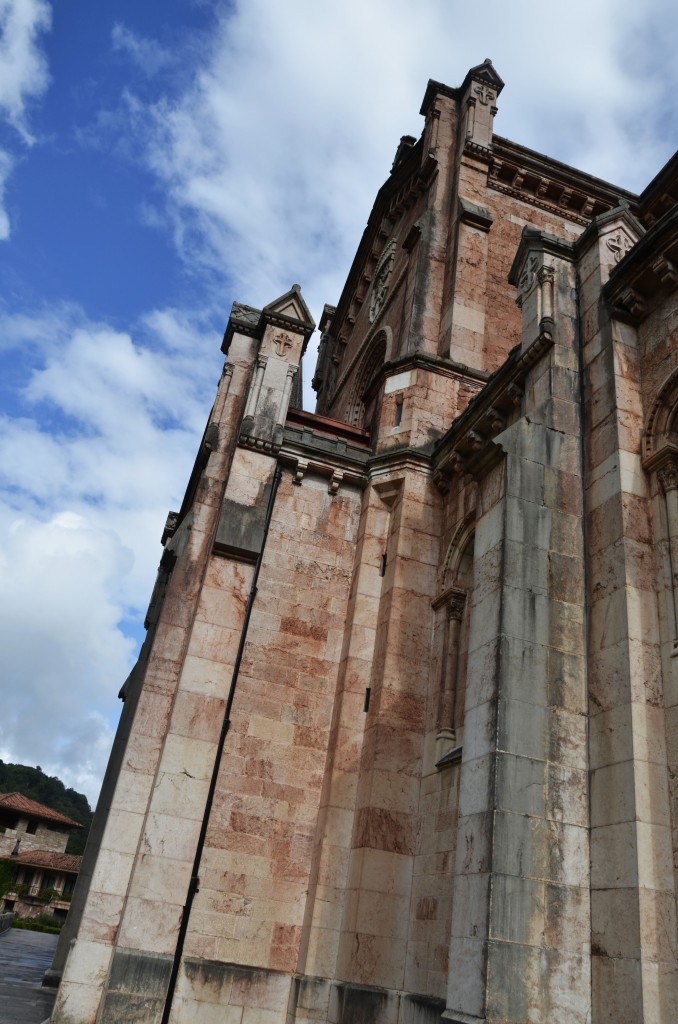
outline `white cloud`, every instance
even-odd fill
[[[35,140],[28,125],[28,108],[30,101],[39,98],[49,86],[49,75],[47,62],[39,44],[41,35],[51,27],[51,5],[44,0],[0,0],[0,118],[14,128],[25,145],[32,145]],[[7,240],[10,235],[10,222],[4,201],[7,180],[15,162],[11,154],[3,149],[0,153],[0,240]]]
[[[0,0],[0,110],[27,143],[34,141],[27,124],[27,104],[29,100],[40,97],[49,85],[49,74],[46,59],[39,47],[39,36],[51,28],[51,5],[44,0]]]
[[[4,205],[5,195],[7,180],[13,168],[13,161],[10,155],[7,151],[0,149],[0,241],[8,240],[10,233],[10,221]]]
[[[73,306],[37,316],[0,316],[0,334],[8,345],[32,347],[34,368],[21,395],[21,415],[0,421],[0,533],[5,539],[0,557],[0,648],[3,652],[3,689],[13,697],[0,721],[0,749],[6,759],[40,764],[95,799],[119,707],[115,697],[131,666],[135,643],[122,629],[125,618],[142,622],[161,551],[159,541],[166,511],[180,502],[218,374],[213,328],[206,330],[203,320],[167,309],[153,312],[131,335],[88,320]]]
[[[116,23],[113,27],[111,38],[114,50],[128,55],[137,66],[145,75],[153,76],[171,64],[173,59],[171,53],[161,46],[158,41],[144,37],[132,31],[121,23]]]

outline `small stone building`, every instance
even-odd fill
[[[0,856],[32,850],[46,850],[61,854],[65,851],[71,831],[75,828],[83,828],[81,824],[54,810],[20,793],[0,793]]]
[[[56,811],[20,793],[0,793],[0,876],[10,877],[12,887],[0,889],[0,913],[12,912],[21,917],[34,917],[43,912],[52,913],[55,917],[65,919],[81,862],[81,857],[65,853],[70,833],[75,828],[82,828],[81,824]]]
[[[494,134],[501,78],[487,60],[454,88],[429,81],[422,104],[423,133],[402,139],[336,304],[321,312],[316,414],[292,408],[302,355],[315,325],[297,286],[261,310],[235,302],[224,337],[225,365],[182,508],[169,517],[140,660],[123,688],[124,708],[88,851],[52,971],[62,978],[54,1024],[141,1022],[449,1024],[674,1024],[678,1002],[676,875],[678,836],[678,159],[671,160],[639,197]]]

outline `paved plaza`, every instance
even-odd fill
[[[41,983],[44,972],[50,966],[57,941],[57,935],[11,928],[0,935],[0,1024],[40,1024],[49,1018],[55,999],[55,990],[42,987]]]

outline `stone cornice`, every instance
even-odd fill
[[[346,482],[362,488],[366,482],[366,468],[371,455],[368,432],[309,413],[295,411],[289,413],[284,429],[278,460],[292,468],[294,482],[299,484],[307,472],[312,472],[328,478],[328,491],[336,493],[341,483]]]
[[[261,338],[267,324],[280,327],[302,335],[304,339],[302,350],[302,356],[316,325],[311,317],[300,293],[299,286],[295,284],[285,297],[293,295],[297,297],[298,304],[304,316],[303,320],[279,311],[273,303],[261,310],[239,302],[233,302],[231,311],[221,347],[222,353],[227,354],[234,332],[256,338]]]
[[[523,271],[523,267],[527,254],[534,249],[552,256],[572,262],[575,256],[575,249],[574,244],[566,241],[559,237],[535,228],[525,227],[522,232],[521,239],[508,276],[508,282],[518,288]]]
[[[369,449],[350,444],[339,438],[334,438],[306,429],[300,429],[288,422],[285,426],[283,441],[278,456],[279,461],[291,468],[295,483],[301,483],[306,473],[310,472],[327,477],[329,493],[335,493],[342,482],[362,488],[369,482],[377,486],[393,477],[406,472],[422,473],[429,476],[432,471],[431,448],[419,449],[407,447],[392,449],[373,455]]]
[[[414,369],[421,369],[444,377],[456,379],[480,391],[485,386],[491,375],[468,366],[448,359],[422,354],[408,354],[398,359],[385,363],[372,380],[365,394],[365,399],[369,400],[370,395],[384,384],[385,380],[397,374]]]
[[[502,457],[502,451],[492,440],[505,428],[508,420],[522,401],[522,384],[527,373],[553,344],[552,335],[543,329],[535,340],[524,351],[517,347],[512,350],[506,363],[492,376],[483,390],[473,398],[464,412],[455,419],[447,433],[437,442],[433,458],[435,480],[441,490],[447,490],[447,476],[452,473],[468,473],[477,477],[482,475]]]
[[[451,617],[460,619],[462,616],[467,597],[466,591],[453,586],[448,588],[431,601],[431,606],[435,611],[440,607],[447,606]]]
[[[659,220],[674,206],[678,204],[678,152],[676,152],[643,191],[639,198],[639,217],[647,227],[651,227]]]
[[[424,448],[399,447],[380,452],[372,456],[369,460],[367,468],[369,481],[375,485],[383,478],[389,479],[395,475],[414,472],[429,476],[432,472],[432,445]]]
[[[422,102],[420,109],[420,115],[426,116],[437,95],[441,95],[454,100],[458,102],[462,95],[462,90],[457,87],[451,87],[439,82],[429,79]]]
[[[667,467],[674,467],[678,465],[678,439],[674,440],[663,439],[663,441],[649,454],[644,457],[642,461],[643,468],[648,473],[664,471]]]
[[[620,199],[624,199],[635,209],[639,198],[635,194],[613,186],[590,175],[494,134],[492,141],[492,162],[487,183],[496,190],[513,196],[539,208],[555,212],[569,220],[582,225],[587,225],[593,217],[618,205]]]
[[[635,245],[612,271],[603,289],[603,295],[613,315],[622,320],[638,325],[648,313],[656,296],[661,292],[670,292],[678,286],[678,207],[674,207],[651,228]]]

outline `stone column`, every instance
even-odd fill
[[[438,711],[437,759],[455,747],[459,720],[458,697],[459,651],[462,621],[466,598],[465,592],[455,591],[448,596],[444,608],[445,620]]]
[[[253,377],[248,394],[241,430],[242,435],[248,435],[254,424],[254,417],[257,407],[261,390],[267,359],[261,355],[257,358]]]

